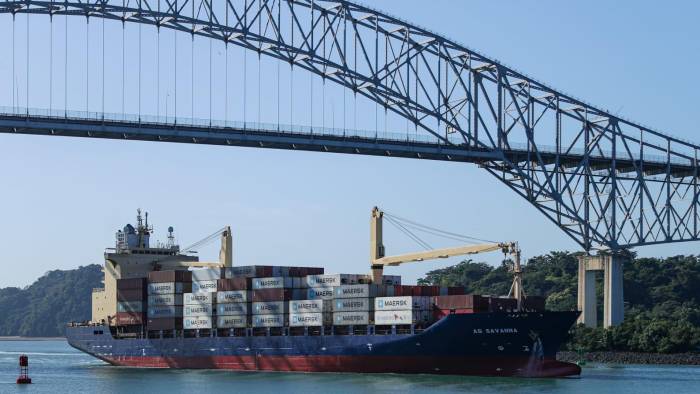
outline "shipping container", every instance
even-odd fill
[[[237,266],[235,267],[229,267],[224,269],[224,278],[244,278],[267,277],[272,276],[272,266]]]
[[[251,293],[252,302],[280,301],[288,301],[292,299],[292,289],[278,288],[266,288],[268,289],[253,290]]]
[[[191,289],[191,287],[187,286],[181,282],[157,282],[153,283],[148,283],[148,295],[161,294],[180,294],[184,293],[189,292],[188,287]]]
[[[212,305],[216,299],[216,293],[184,293],[184,305]]]
[[[209,329],[213,328],[213,320],[211,316],[192,316],[183,318],[183,326],[185,330],[194,329]]]
[[[365,325],[370,324],[370,312],[335,312],[332,314],[333,318],[333,325]]]
[[[159,306],[163,305],[174,306],[179,306],[183,305],[183,294],[159,294],[153,295],[148,296],[148,306]]]
[[[332,311],[337,312],[370,311],[374,309],[374,301],[369,298],[348,298],[346,299],[336,299],[332,301]]]
[[[396,297],[379,297],[375,298],[374,303],[375,311],[389,311],[408,310],[417,309],[426,310],[431,308],[430,301],[430,297],[425,297],[401,296]]]
[[[212,316],[214,313],[214,308],[211,304],[209,305],[185,305],[183,309],[183,317],[202,316]]]
[[[143,325],[145,321],[144,314],[139,312],[117,312],[115,322],[117,326],[132,325]]]
[[[233,291],[218,291],[216,294],[216,299],[217,303],[221,304],[226,303],[243,303],[250,302],[249,291],[245,290],[235,290]]]
[[[124,290],[117,290],[117,301],[144,301],[147,297],[147,293],[145,289],[126,289]]]
[[[157,283],[180,282],[192,282],[192,275],[190,271],[184,270],[171,270],[167,271],[152,271],[148,273],[148,283]]]
[[[325,301],[318,299],[316,300],[297,300],[289,301],[289,313],[321,313],[325,311],[324,306]]]
[[[118,301],[117,304],[117,313],[122,312],[131,312],[140,313],[144,312],[144,306],[142,301]]]
[[[487,298],[477,295],[449,295],[447,296],[438,296],[433,298],[433,302],[436,308],[441,309],[472,309],[478,312],[486,312],[489,308],[489,302]]]
[[[145,288],[146,284],[146,278],[129,278],[125,279],[117,279],[116,284],[117,282],[117,290],[122,290],[141,289]]]
[[[333,300],[334,296],[334,289],[331,287],[318,287],[316,288],[309,288],[307,291],[307,298],[310,299]]]
[[[232,278],[219,279],[217,282],[217,291],[227,291],[248,290],[252,288],[251,278],[239,277]]]
[[[251,313],[251,303],[226,303],[224,304],[218,304],[216,307],[217,315],[221,316],[240,315],[247,315]]]
[[[208,281],[192,281],[192,293],[208,293],[217,291],[217,280],[212,280]]]
[[[448,295],[463,295],[467,294],[466,288],[462,287],[448,287]]]
[[[375,311],[374,320],[375,325],[404,325],[422,322],[428,322],[430,319],[430,312],[425,310],[386,310],[382,311]]]
[[[203,269],[193,269],[191,272],[192,280],[193,282],[198,281],[215,281],[222,278],[222,268],[205,268]]]
[[[174,318],[183,316],[183,306],[155,306],[148,308],[148,318]]]
[[[289,313],[289,327],[301,327],[320,326],[324,325],[323,313]]]
[[[492,312],[510,312],[517,311],[517,299],[512,298],[489,297],[489,310]]]
[[[294,278],[288,277],[266,277],[262,278],[254,278],[252,281],[252,286],[253,290],[267,289],[280,288],[294,288]],[[300,281],[297,282],[300,284]]]
[[[248,326],[248,316],[244,315],[236,315],[234,316],[218,316],[216,320],[217,322],[217,328],[221,329],[232,328],[244,328]]]
[[[350,274],[327,274],[323,275],[310,275],[306,276],[306,287],[315,288],[322,287],[334,287],[346,284],[356,284],[358,279],[358,275]]]
[[[169,330],[182,329],[183,325],[183,321],[182,317],[177,317],[175,318],[149,318],[147,325],[148,330],[158,331],[163,330]]]
[[[283,301],[276,301],[272,302],[252,302],[252,314],[277,314],[288,313],[288,303]]]
[[[334,298],[367,298],[372,297],[383,296],[383,287],[381,286],[369,284],[356,284],[352,285],[342,285],[334,288]]]
[[[252,326],[256,328],[261,327],[285,327],[287,318],[286,320],[287,315],[281,314],[266,314],[262,315],[252,315]]]

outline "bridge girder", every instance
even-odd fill
[[[234,0],[216,3],[209,0],[71,1],[0,1],[0,13],[21,13],[80,16],[151,25],[226,42],[276,59],[318,75],[382,105],[384,109],[404,117],[434,141],[426,147],[409,140],[400,148],[381,145],[377,150],[366,149],[370,141],[344,139],[338,152],[369,154],[412,152],[394,156],[424,158],[476,162],[539,210],[587,251],[596,246],[612,249],[699,239],[698,220],[698,146],[621,118],[562,93],[451,40],[375,10],[342,0]],[[104,128],[83,120],[63,125],[65,135],[103,136],[106,130],[125,130],[137,139],[152,139],[150,128],[121,123]],[[1,124],[3,131],[45,134],[47,130],[62,130],[59,124],[47,128],[46,122],[28,116],[23,125],[14,117],[6,117]],[[196,128],[187,130],[193,143],[199,138],[219,144],[221,132]],[[276,147],[314,150],[320,147],[307,142],[314,136],[299,136]],[[167,131],[158,130],[159,141],[173,140]],[[86,132],[85,127],[92,128],[93,135]],[[435,153],[451,151],[450,156]],[[263,141],[252,139],[263,148]]]

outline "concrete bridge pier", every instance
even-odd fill
[[[619,253],[612,254],[586,255],[579,256],[578,285],[578,308],[582,312],[578,322],[589,327],[597,327],[597,309],[596,294],[595,271],[604,271],[604,309],[603,324],[606,328],[621,324],[624,319],[623,280],[623,264],[628,258],[627,254]]]

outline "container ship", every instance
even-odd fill
[[[578,311],[563,312],[545,311],[543,297],[526,296],[522,290],[519,250],[516,243],[494,243],[435,250],[397,256],[385,256],[382,235],[383,212],[375,207],[370,218],[370,274],[329,274],[319,267],[249,265],[232,265],[232,237],[227,226],[208,239],[221,238],[219,262],[202,262],[190,248],[182,249],[174,242],[173,227],[168,228],[168,243],[150,246],[153,229],[138,211],[136,226],[128,225],[116,233],[116,246],[105,251],[104,287],[92,290],[92,321],[69,323],[65,334],[71,346],[115,366],[150,368],[219,369],[244,371],[387,373],[538,377],[564,377],[580,375],[580,369],[577,365],[556,360],[556,354],[578,316]],[[383,268],[415,261],[499,250],[512,255],[514,280],[508,297],[472,295],[459,287],[403,285],[400,276],[384,275]]]

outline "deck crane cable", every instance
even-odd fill
[[[222,228],[202,239],[183,249],[182,253],[190,252],[194,252],[195,249],[210,243],[218,238],[226,229],[226,227],[222,227]]]
[[[385,216],[388,222],[393,225],[402,232],[410,238],[420,246],[426,250],[430,250],[434,248],[399,222],[395,220],[390,217]]]
[[[446,238],[473,243],[477,242],[482,243],[498,243],[495,241],[489,240],[471,236],[450,232],[426,225],[383,211],[385,218],[399,222],[408,227],[421,231]]]

